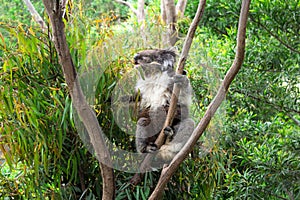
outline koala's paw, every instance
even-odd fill
[[[154,143],[150,143],[150,144],[146,146],[146,152],[149,153],[153,153],[157,151],[158,149],[157,145]]]
[[[169,126],[168,126],[164,128],[164,134],[168,137],[173,137],[174,136],[174,132],[172,128]]]
[[[173,80],[174,78],[174,83],[176,83],[180,86],[187,86],[188,82],[188,79],[185,75],[177,74],[175,76],[174,74]]]

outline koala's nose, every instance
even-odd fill
[[[138,54],[134,55],[134,64],[139,64],[138,61],[138,60],[140,56],[141,55]]]

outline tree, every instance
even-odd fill
[[[44,1],[44,3],[51,21],[54,41],[65,76],[75,108],[83,120],[84,125],[86,126],[91,142],[95,149],[96,155],[100,161],[102,171],[103,185],[103,194],[102,199],[112,199],[114,195],[113,191],[110,189],[114,188],[113,175],[113,170],[105,165],[110,162],[108,159],[109,152],[105,147],[105,143],[103,138],[99,137],[101,132],[97,119],[84,99],[83,93],[77,78],[75,68],[72,61],[64,34],[64,27],[62,19],[63,15],[63,7],[64,3],[57,1],[56,3],[47,1]],[[209,107],[207,113],[194,132],[190,140],[192,145],[185,148],[179,153],[180,156],[175,157],[173,161],[168,168],[163,170],[162,175],[162,183],[159,182],[158,186],[154,193],[151,195],[150,199],[156,199],[161,195],[167,181],[175,171],[176,167],[181,163],[190,151],[207,126],[212,117],[223,100],[231,82],[239,70],[242,64],[244,58],[245,38],[246,23],[249,9],[250,1],[244,1],[242,6],[239,27],[238,44],[238,48],[235,60],[230,71],[229,70],[215,99]],[[205,1],[201,1],[199,4],[197,14],[189,32],[179,64],[178,71],[182,72],[184,63],[186,59],[194,34],[204,8]],[[175,96],[172,99],[170,113],[174,112],[174,105],[172,109],[172,103],[176,106],[176,100],[173,100]],[[165,6],[168,7],[171,2],[167,2]],[[174,15],[175,12],[171,12],[170,15]],[[174,87],[176,88],[176,83]]]
[[[70,93],[75,108],[79,114],[89,134],[91,142],[96,152],[96,156],[100,161],[100,163],[103,181],[103,194],[102,199],[113,199],[115,195],[114,186],[114,178],[113,169],[108,166],[110,162],[109,153],[106,147],[104,140],[99,133],[102,131],[98,123],[96,116],[87,103],[80,87],[80,84],[76,74],[77,74],[75,69],[67,43],[64,31],[64,21],[63,23],[64,5],[65,5],[64,1],[58,1],[54,2],[45,0],[43,1],[50,19],[52,26],[54,43],[59,56],[60,61]]]

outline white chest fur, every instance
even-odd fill
[[[167,73],[163,72],[162,74],[158,74],[154,76],[149,77],[145,77],[144,79],[140,78],[137,82],[136,88],[136,91],[139,91],[142,96],[141,105],[143,107],[147,107],[152,106],[150,107],[155,108],[159,106],[168,104],[170,102],[171,96],[172,95],[170,90],[168,89],[168,85],[170,85],[173,81],[171,77],[169,77]]]

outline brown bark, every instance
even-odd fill
[[[163,169],[159,180],[154,191],[153,192],[150,197],[149,200],[159,199],[162,195],[165,187],[167,183],[176,170],[183,161],[192,150],[197,141],[203,133],[213,116],[225,97],[229,87],[242,65],[244,59],[245,49],[245,43],[246,27],[250,4],[250,0],[243,0],[240,14],[238,30],[237,39],[237,46],[235,58],[231,67],[226,74],[222,83],[215,97],[208,107],[207,111],[194,131],[191,137],[183,148],[175,157],[169,165]]]
[[[168,41],[170,46],[174,46],[178,38],[175,24],[176,26],[176,13],[174,0],[161,0],[164,1],[165,10],[166,16],[166,20],[168,35]]]
[[[165,1],[163,0],[161,0],[161,7],[160,5],[161,13],[161,18],[163,23],[166,23],[166,14]]]
[[[76,72],[70,53],[69,48],[67,44],[64,29],[64,23],[62,19],[64,11],[64,2],[59,0],[43,0],[47,13],[49,16],[52,28],[54,42],[56,50],[58,54],[59,60],[63,70],[66,82],[68,86],[72,101],[74,107],[78,113],[89,135],[92,146],[93,145],[96,156],[100,163],[101,171],[103,182],[103,194],[102,199],[109,200],[114,199],[115,186],[114,185],[114,176],[113,169],[107,166],[111,166],[110,157],[109,153],[106,147],[105,142],[101,134],[101,129],[98,123],[95,113],[87,103],[84,96],[79,83]]]

